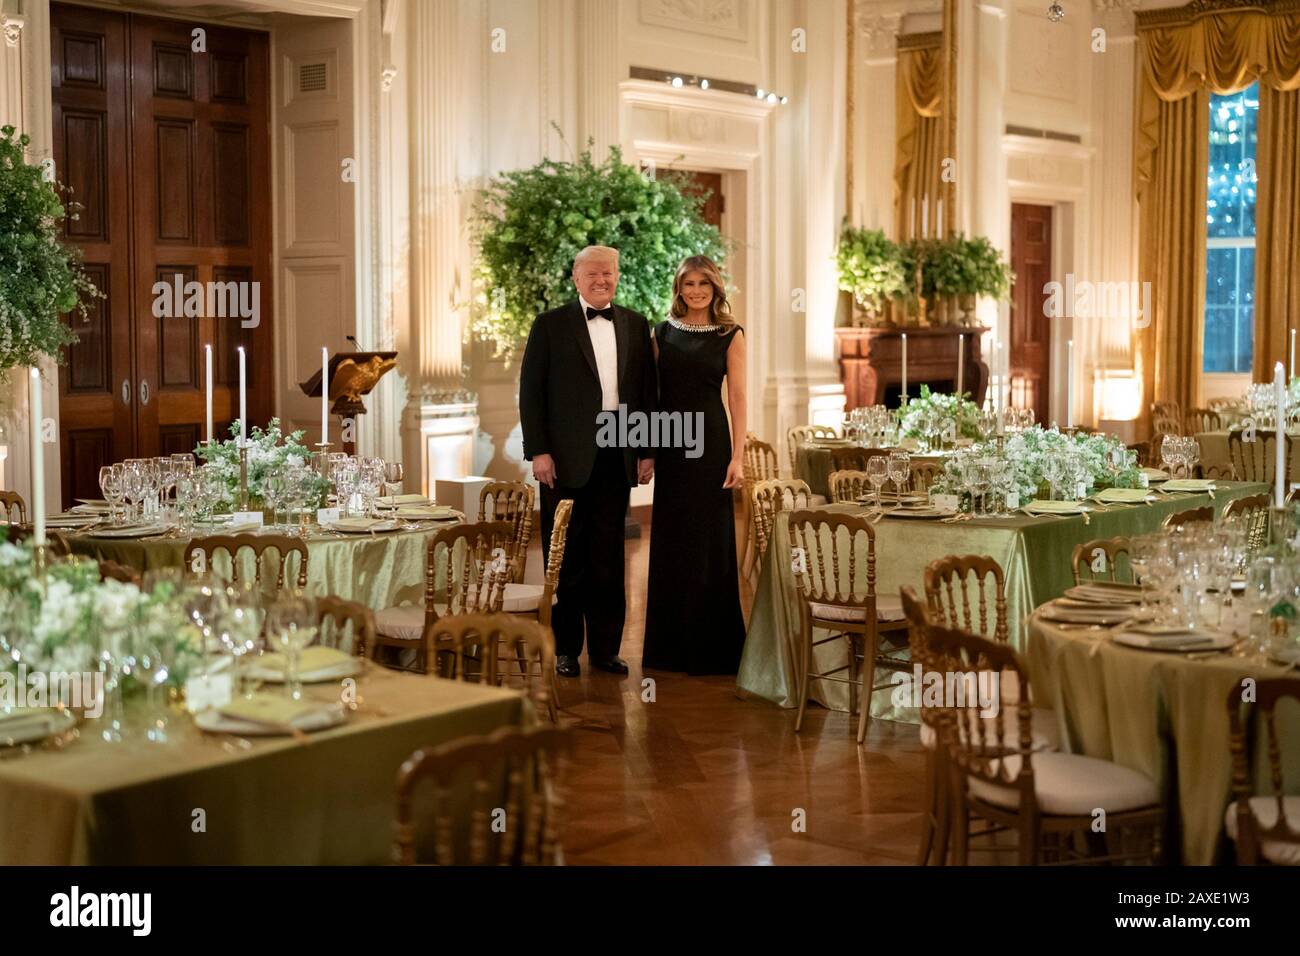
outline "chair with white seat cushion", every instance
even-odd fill
[[[751,510],[754,520],[759,562],[765,558],[772,533],[775,517],[778,512],[815,508],[825,503],[825,498],[813,495],[807,483],[800,479],[771,478],[755,482],[751,490]]]
[[[825,511],[796,510],[788,516],[790,551],[781,557],[793,571],[799,595],[801,623],[800,653],[797,660],[799,703],[795,732],[802,728],[811,680],[828,680],[849,684],[851,717],[857,712],[859,683],[862,689],[862,717],[857,738],[860,744],[865,737],[872,692],[895,685],[874,683],[877,665],[906,670],[911,664],[881,654],[882,638],[894,637],[894,644],[905,646],[906,622],[899,597],[876,595],[876,559],[874,530],[869,520],[855,515]],[[812,673],[813,648],[841,639],[848,642],[848,663],[826,672]],[[829,637],[817,641],[815,637],[817,627],[831,632]],[[838,676],[847,669],[848,677]]]
[[[501,611],[505,583],[510,573],[510,554],[515,528],[509,520],[465,524],[440,530],[429,541],[426,552],[424,605],[387,608],[375,614],[375,646],[416,652],[401,656],[415,659],[408,668],[426,674],[437,650],[433,641],[433,625],[441,618],[463,614]]]
[[[944,701],[945,718],[940,723],[952,787],[952,835],[956,864],[967,865],[971,818],[1016,832],[1018,861],[1022,866],[1046,863],[1106,863],[1137,859],[1160,860],[1160,839],[1165,816],[1156,784],[1145,775],[1115,763],[1084,756],[1035,750],[1028,672],[1018,654],[1007,644],[965,631],[931,624],[924,635],[930,664],[957,688],[965,690]],[[1127,850],[1124,837],[1137,833],[1149,837],[1150,850]],[[1014,703],[1005,694],[1002,675],[1014,675]],[[1105,835],[1094,834],[1093,827],[1104,812]],[[999,718],[1006,708],[1016,713],[1014,723]],[[999,714],[987,714],[991,700]]]
[[[1235,842],[1237,862],[1242,865],[1272,864],[1293,866],[1300,865],[1300,796],[1286,795],[1282,754],[1285,748],[1277,730],[1278,704],[1286,700],[1292,724],[1297,718],[1297,710],[1300,706],[1300,678],[1260,678],[1254,683],[1254,703],[1244,703],[1242,685],[1234,685],[1228,696],[1234,798],[1225,815],[1225,829],[1228,837]],[[1260,743],[1266,742],[1272,794],[1255,794],[1252,785],[1252,764],[1247,736],[1252,725],[1260,729]]]

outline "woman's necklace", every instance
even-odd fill
[[[717,332],[722,326],[718,324],[700,324],[683,322],[675,317],[669,317],[668,321],[674,327],[680,330],[690,332]]]

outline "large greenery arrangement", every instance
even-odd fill
[[[969,295],[984,296],[1000,300],[1009,296],[1012,275],[1009,267],[999,252],[986,237],[967,238],[959,235],[933,243],[924,269],[929,273],[935,291],[940,295]]]
[[[255,426],[249,431],[247,459],[247,484],[250,498],[262,502],[265,498],[265,484],[270,475],[286,467],[308,467],[311,452],[301,443],[306,431],[297,430],[287,435],[282,435],[279,418],[271,418],[266,429]],[[240,486],[239,421],[231,423],[231,440],[198,445],[193,452],[204,464],[213,466],[222,479],[221,504],[232,507],[238,499]],[[328,490],[328,480],[313,472],[316,493],[313,504],[309,500],[309,507],[322,507]]]
[[[905,437],[922,438],[926,433],[925,426],[937,419],[943,423],[936,431],[941,434],[974,439],[979,437],[980,408],[966,397],[953,394],[932,392],[927,385],[921,384],[919,398],[909,400],[902,418],[902,429]]]
[[[846,223],[842,231],[837,249],[837,264],[840,289],[851,293],[858,304],[870,315],[878,314],[885,299],[901,296],[908,291],[908,277],[897,245],[887,238],[882,230],[872,230],[851,227]]]
[[[179,687],[201,659],[201,636],[189,621],[173,583],[161,581],[147,594],[132,584],[100,579],[97,563],[87,560],[54,561],[47,565],[43,577],[36,575],[30,541],[19,544],[0,542],[0,610],[11,627],[8,632],[10,644],[17,633],[24,638],[0,657],[0,672],[16,670],[16,663],[24,664],[29,672],[78,673],[95,670],[102,650],[121,658],[132,635],[143,635],[155,644],[166,644],[170,648],[167,684]]]
[[[573,258],[585,245],[608,245],[620,250],[620,280],[616,301],[658,322],[669,314],[673,276],[682,259],[694,255],[707,255],[721,266],[726,252],[718,230],[704,221],[701,212],[706,196],[686,187],[685,181],[669,172],[650,176],[625,163],[616,146],[599,166],[585,150],[576,162],[544,161],[531,168],[504,173],[489,182],[478,195],[471,225],[478,250],[474,274],[481,300],[470,325],[473,332],[496,342],[499,349],[508,353],[524,339],[536,314],[561,305],[575,296],[571,280]]]
[[[1135,488],[1140,486],[1140,470],[1133,455],[1126,455],[1126,466],[1113,473],[1109,463],[1111,450],[1123,445],[1113,436],[1083,434],[1067,435],[1055,428],[1045,429],[1036,425],[1005,437],[1001,451],[993,441],[981,442],[956,452],[945,461],[945,474],[935,482],[935,491],[955,492],[960,490],[960,477],[963,463],[969,459],[1000,458],[1009,462],[1013,470],[1016,488],[1022,502],[1026,502],[1039,496],[1047,481],[1044,475],[1044,462],[1050,457],[1061,459],[1077,454],[1083,468],[1084,480],[1089,490],[1107,486]]]
[[[43,179],[41,166],[28,164],[24,155],[30,137],[16,136],[13,126],[0,127],[0,373],[9,368],[37,365],[44,356],[55,356],[76,338],[60,315],[85,313],[88,299],[99,294],[80,266],[79,251],[61,242],[62,225],[69,212],[62,199],[62,188]]]

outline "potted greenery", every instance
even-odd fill
[[[60,316],[87,312],[87,300],[100,294],[81,268],[79,250],[62,243],[63,224],[69,213],[62,196],[69,190],[43,178],[41,166],[29,164],[24,155],[30,141],[27,135],[16,135],[13,126],[0,127],[0,376],[13,367],[37,366],[44,357],[59,358],[59,351],[77,338]]]
[[[971,324],[976,298],[982,296],[1004,301],[1009,295],[1012,278],[1011,270],[1001,254],[985,236],[969,238],[958,235],[945,242],[945,254],[936,276],[936,287],[940,293],[955,296],[960,304],[964,324]]]
[[[868,322],[877,320],[883,312],[886,300],[902,296],[908,290],[908,279],[898,246],[886,237],[883,231],[850,227],[846,222],[843,228],[837,249],[837,264],[840,289],[851,293]]]
[[[491,180],[477,195],[471,226],[477,248],[475,278],[481,297],[470,324],[473,333],[495,342],[499,352],[509,354],[525,339],[535,315],[574,298],[571,273],[573,257],[586,245],[608,245],[621,250],[618,302],[656,322],[668,316],[674,272],[684,257],[706,255],[723,265],[725,250],[720,232],[701,217],[706,195],[691,189],[686,180],[669,172],[656,175],[624,163],[619,149],[615,146],[599,166],[585,150],[574,163],[546,160],[530,168],[508,172]]]

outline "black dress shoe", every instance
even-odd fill
[[[556,661],[556,671],[560,676],[571,677],[577,677],[581,675],[580,666],[576,657],[565,655],[558,655]]]
[[[622,659],[616,656],[607,658],[591,660],[592,665],[598,669],[610,673],[620,675],[628,675],[628,664]]]

